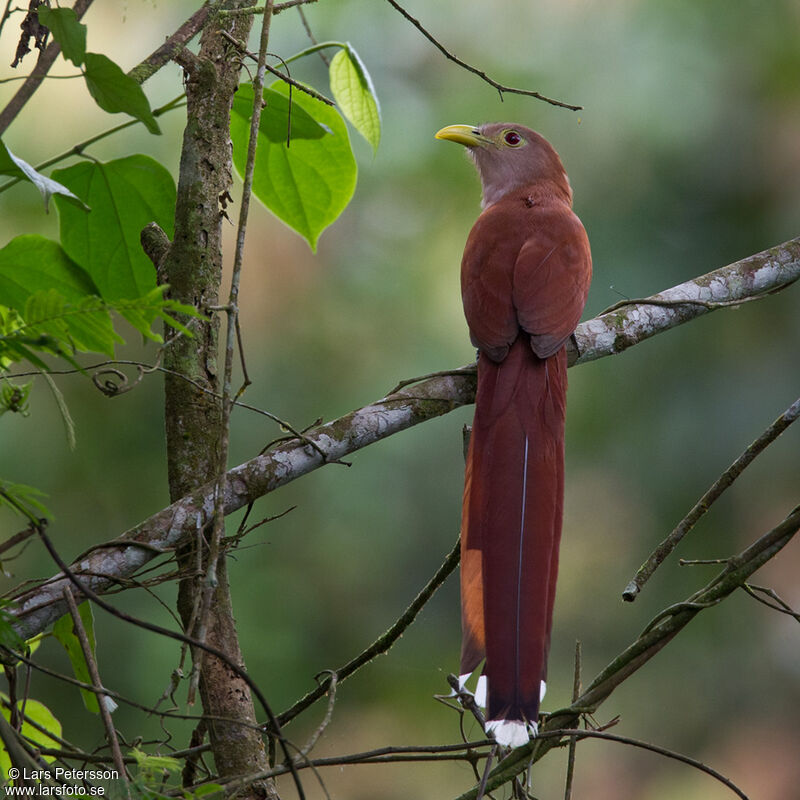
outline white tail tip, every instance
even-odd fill
[[[545,696],[547,687],[546,688],[546,683],[543,679],[540,684],[540,703],[542,702]]]
[[[487,702],[487,689],[488,685],[486,675],[481,675],[478,679],[474,696],[476,704],[485,709]]]
[[[538,727],[536,723],[525,723],[521,721],[513,720],[493,720],[486,723],[486,732],[492,734],[496,742],[502,746],[514,748],[522,746],[528,742],[531,735],[534,737],[538,734]]]

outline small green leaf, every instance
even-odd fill
[[[48,708],[38,701],[29,699],[18,703],[20,712],[24,712],[23,722],[20,730],[21,735],[44,748],[52,749],[61,747],[62,725],[53,715]],[[7,777],[9,769],[13,766],[6,747],[0,741],[0,775]],[[9,699],[5,694],[0,693],[3,700],[1,712],[6,721],[10,721],[10,710],[7,706]],[[52,763],[56,756],[42,755],[40,756],[46,763]]]
[[[33,521],[37,521],[42,517],[52,518],[52,513],[37,499],[46,495],[37,489],[23,484],[15,484],[0,479],[0,506],[7,506],[17,513]]]
[[[73,261],[69,257],[58,243],[37,235],[22,235],[13,239],[0,250],[0,304],[21,312],[30,296],[39,291],[55,289],[68,301],[79,301],[88,295],[98,294],[98,289],[87,273]],[[67,205],[80,218],[85,219],[86,215]]]
[[[61,242],[67,254],[91,276],[99,291],[100,296],[109,301],[142,297],[156,285],[155,269],[141,248],[140,232],[147,223],[154,221],[171,237],[173,228],[176,193],[174,180],[168,171],[152,158],[141,154],[103,163],[83,162],[52,174],[91,206],[92,211],[86,215],[56,197],[60,220]]]
[[[264,106],[260,117],[259,134],[272,142],[281,143],[286,141],[289,123],[289,100],[287,96],[269,88],[263,88]],[[306,111],[298,103],[293,103],[291,110],[291,130],[290,139],[319,139],[329,133]],[[240,85],[234,97],[232,114],[247,122],[248,128],[253,108],[253,84],[248,82]]]
[[[197,798],[206,797],[213,794],[223,794],[225,790],[220,784],[213,783],[209,783],[197,787],[190,792],[185,793],[185,796]]]
[[[117,65],[104,55],[93,53],[85,53],[84,74],[87,87],[100,108],[110,113],[124,112],[142,121],[151,133],[159,134],[160,130],[146,96],[139,83],[129,76]]]
[[[176,772],[181,769],[181,762],[176,759],[166,756],[161,756],[151,755],[137,748],[133,748],[129,753],[135,758],[141,778],[147,783],[163,781],[167,773]]]
[[[253,186],[254,193],[272,212],[306,239],[314,251],[321,232],[337,218],[348,204],[355,189],[357,170],[344,120],[337,111],[319,100],[295,89],[292,94],[293,113],[298,106],[319,124],[328,128],[330,133],[320,138],[292,140],[288,148],[285,141],[277,142],[264,135],[259,135]],[[240,175],[244,173],[249,134],[249,121],[236,113],[231,119],[234,164]],[[285,96],[289,95],[287,85],[277,80],[269,89]]]
[[[84,298],[79,303],[69,303],[55,290],[35,292],[27,301],[23,313],[25,323],[19,331],[25,334],[44,334],[61,343],[65,351],[79,350],[86,352],[100,352],[113,358],[115,343],[123,343],[123,339],[114,332],[110,316],[104,303],[100,298],[92,296]]]
[[[86,55],[86,42],[87,26],[79,22],[75,11],[71,8],[49,8],[45,6],[39,6],[38,10],[39,22],[50,30],[54,38],[60,45],[64,58],[72,61],[76,67],[81,66]]]
[[[379,104],[371,79],[363,63],[355,51],[348,43],[346,47],[338,52],[331,61],[329,71],[331,90],[337,103],[346,117],[370,145],[374,152],[378,147],[381,135],[381,124]]]
[[[89,211],[88,207],[66,187],[54,180],[45,176],[38,172],[29,164],[16,156],[0,140],[0,174],[8,175],[28,181],[34,184],[44,198],[45,211],[49,211],[49,201],[51,196],[55,194],[61,195],[80,208]]]
[[[76,679],[85,683],[92,683],[91,678],[85,656],[79,640],[75,632],[72,616],[68,613],[57,620],[53,627],[53,635],[65,649],[69,658]],[[90,604],[86,601],[80,604],[78,608],[79,614],[93,655],[95,651],[95,640],[93,614]],[[80,689],[85,706],[91,713],[99,713],[99,706],[96,694],[88,690]]]
[[[20,652],[24,652],[26,648],[26,643],[19,635],[13,626],[13,624],[17,619],[4,608],[0,607],[0,645],[11,650]]]

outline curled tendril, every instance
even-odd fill
[[[143,367],[137,365],[138,375],[133,382],[119,369],[108,367],[97,371],[92,375],[92,380],[97,389],[105,395],[109,397],[115,397],[125,393],[136,387],[142,380],[146,371]]]

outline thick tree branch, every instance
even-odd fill
[[[369,405],[306,432],[306,443],[290,439],[229,471],[224,500],[225,514],[233,513],[266,494],[324,465],[387,437],[474,401],[475,386],[474,366],[467,366],[405,388]],[[755,294],[762,296],[785,287],[800,277],[800,237],[668,290],[655,297],[688,303],[674,307],[652,306],[644,302],[600,316],[581,324],[575,334],[577,349],[573,346],[572,363],[581,363],[617,353],[649,337],[708,312],[708,308],[691,301],[742,299]],[[93,575],[85,580],[99,594],[120,579],[131,576],[161,550],[170,549],[210,521],[214,504],[213,482],[175,501],[120,537],[96,547],[75,561],[74,571]],[[29,638],[44,630],[66,611],[61,593],[66,579],[57,575],[44,584],[16,595],[18,631],[23,638]]]
[[[575,333],[575,346],[570,347],[570,364],[583,363],[620,352],[652,336],[721,307],[718,303],[733,304],[781,290],[800,278],[800,237],[799,237],[691,280],[643,300],[631,301],[629,305],[604,313],[580,325]]]

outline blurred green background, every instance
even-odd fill
[[[534,127],[556,144],[571,178],[577,208],[591,239],[596,275],[585,314],[589,317],[621,298],[647,295],[800,235],[800,7],[794,0],[569,2],[563,0],[411,3],[407,6],[452,51],[502,82],[584,105],[575,113],[497,91],[447,61],[387,4],[374,0],[322,0],[305,11],[317,38],[351,41],[371,72],[382,106],[384,138],[374,159],[364,142],[354,141],[361,171],[354,201],[321,240],[317,256],[259,205],[251,211],[241,310],[251,386],[245,399],[303,427],[319,417],[331,419],[378,398],[402,378],[465,364],[474,358],[460,307],[458,271],[464,239],[479,210],[479,182],[459,149],[432,139],[443,124],[509,119]],[[655,613],[708,581],[714,567],[679,568],[676,556],[663,565],[635,605],[623,605],[619,595],[637,567],[724,468],[799,394],[800,290],[792,288],[774,297],[707,316],[617,356],[570,371],[566,515],[546,711],[566,704],[571,696],[574,642],[582,640],[585,683],[632,640]],[[313,686],[316,672],[343,664],[388,627],[435,570],[458,536],[462,476],[461,429],[472,409],[463,409],[355,454],[351,469],[328,466],[257,503],[254,519],[297,508],[254,533],[230,563],[237,617],[248,669],[278,711]],[[742,593],[705,613],[603,705],[598,721],[622,715],[617,731],[690,754],[724,772],[757,800],[797,798],[800,781],[800,643],[796,621],[763,608]],[[79,375],[58,379],[77,425],[78,447],[71,453],[53,399],[44,382],[37,382],[28,419],[6,416],[0,422],[1,477],[40,487],[57,517],[50,530],[65,557],[120,533],[167,504],[160,379],[152,375],[134,391],[109,401]],[[341,686],[334,718],[315,754],[352,752],[388,744],[432,744],[459,739],[457,715],[431,699],[457,665],[460,631],[457,581],[452,577],[393,650]],[[730,555],[779,522],[798,500],[799,432],[792,429],[755,463],[681,547],[679,557],[706,558]],[[590,741],[579,746],[575,798],[656,800],[728,798],[727,789],[688,767],[618,745]],[[79,81],[49,81],[3,138],[14,152],[34,164],[119,121],[96,109]],[[147,55],[199,5],[175,0],[96,1],[87,16],[90,50],[107,53],[127,70]],[[154,703],[168,684],[179,646],[119,623],[98,610],[99,661],[106,685],[143,703]],[[468,766],[441,764],[327,769],[322,775],[333,798],[444,798],[457,796],[473,782]],[[148,152],[177,173],[183,111],[162,118],[163,137],[149,136],[139,127],[90,148],[99,159]],[[101,724],[84,713],[77,692],[36,674],[31,691],[64,722],[64,736],[88,748],[102,744]],[[55,211],[46,217],[32,186],[0,194],[0,246],[21,232],[58,236]],[[234,418],[231,464],[242,462],[280,434],[265,418],[243,411]],[[799,541],[756,576],[798,608]],[[269,50],[287,57],[309,43],[296,13],[287,11],[274,20]],[[554,753],[534,769],[532,791],[540,799],[563,797],[565,755]],[[6,567],[6,586],[53,571],[38,543]],[[164,738],[157,720],[123,706],[114,719],[127,740]],[[154,108],[181,92],[181,74],[170,65],[144,86]],[[155,599],[138,591],[117,597],[121,608],[164,624],[172,621]],[[327,91],[325,66],[307,58],[291,74]],[[286,731],[300,743],[322,718],[320,705]],[[15,15],[0,38],[0,64],[10,64],[17,36]],[[56,642],[46,642],[37,654],[48,666],[69,671]],[[154,359],[131,332],[121,357]],[[174,723],[172,746],[186,747],[191,725]],[[0,520],[3,539],[23,526],[6,513]],[[172,605],[176,587],[167,584],[156,593]],[[19,84],[0,84],[3,106]],[[309,774],[305,782],[310,797],[323,797]],[[56,75],[73,70],[59,60]]]

